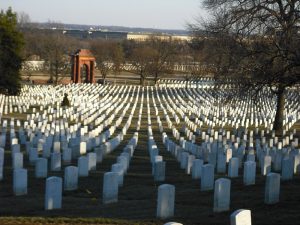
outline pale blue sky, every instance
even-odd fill
[[[7,9],[10,5],[16,12],[26,12],[34,22],[45,22],[49,20],[62,22],[63,23],[101,25],[114,25],[134,27],[156,28],[173,29],[184,29],[187,22],[192,22],[194,18],[200,15],[204,15],[204,11],[200,9],[201,7],[201,0],[84,0],[1,0],[0,7],[2,9]]]

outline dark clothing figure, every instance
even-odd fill
[[[65,93],[64,96],[63,100],[61,104],[61,106],[65,107],[64,106],[70,107],[68,106],[70,106],[70,102],[68,98],[68,94]]]

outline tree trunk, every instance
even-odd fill
[[[155,73],[155,81],[154,79],[155,85],[157,85],[158,79],[158,75],[159,74]]]
[[[58,79],[59,71],[58,72],[59,68],[58,61],[55,66],[55,85],[59,84],[58,83]]]
[[[58,74],[56,74],[55,77],[55,85],[58,85]]]
[[[106,75],[102,74],[102,81],[104,86],[105,84],[107,75],[105,74]]]
[[[53,83],[54,80],[53,75],[53,66],[51,62],[50,65],[50,72],[49,70],[50,74],[50,78],[49,83]]]
[[[140,85],[143,86],[145,85],[145,78],[142,74],[140,77]]]
[[[276,113],[274,122],[273,127],[273,128],[276,132],[276,133],[281,135],[283,130],[283,121],[284,113],[283,115],[285,103],[285,96],[284,91],[285,93],[285,88],[280,86],[277,95],[277,100]]]

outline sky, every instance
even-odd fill
[[[31,21],[36,22],[46,22],[50,20],[63,23],[76,24],[99,25],[106,25],[151,28],[174,29],[185,29],[188,22],[193,22],[195,18],[200,15],[205,16],[205,11],[201,9],[201,0],[84,0],[1,0],[0,4],[0,8],[6,10],[10,5],[14,11],[27,13],[30,17]]]

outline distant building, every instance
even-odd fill
[[[162,35],[149,34],[137,33],[130,33],[127,35],[127,39],[130,40],[134,40],[139,42],[149,40],[147,39],[153,38],[157,38],[163,40],[169,40],[170,38],[170,36]]]
[[[89,31],[77,30],[64,30],[63,33],[65,35],[80,39],[84,39],[88,38],[89,33],[87,32]]]
[[[127,32],[115,32],[103,31],[85,30],[65,30],[64,29],[63,34],[76,38],[83,39],[97,39],[97,38],[109,40],[113,39],[116,40],[122,40],[127,39]]]
[[[127,38],[129,40],[141,41],[145,41],[151,38],[156,38],[162,40],[166,40],[183,41],[190,41],[191,39],[191,37],[189,36],[177,35],[161,34],[146,34],[140,33],[142,34],[136,33],[128,33]]]
[[[89,38],[95,39],[94,38],[111,39],[119,39],[124,40],[122,39],[127,39],[127,37],[128,33],[126,32],[117,32],[101,31],[90,31],[89,34]]]
[[[192,37],[191,36],[183,35],[175,35],[170,37],[172,37],[172,40],[181,41],[191,41],[192,39]]]
[[[165,40],[184,41],[189,41],[193,38],[191,36],[183,35],[158,34],[148,33],[130,33],[126,32],[106,31],[84,30],[63,30],[62,33],[68,36],[81,39],[95,39],[116,40],[130,40],[141,41],[145,41],[153,37],[157,38],[161,40]]]

